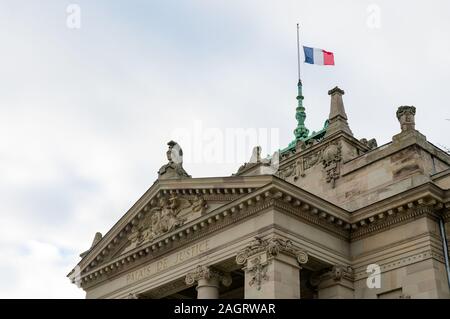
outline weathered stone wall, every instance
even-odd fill
[[[356,241],[351,243],[351,252],[353,257],[355,272],[355,298],[450,298],[450,293],[448,288],[439,231],[437,221],[424,217],[411,222]],[[381,268],[381,287],[371,289],[366,284],[368,273],[366,272],[368,264],[378,264]]]
[[[326,181],[326,171],[320,161],[305,171],[303,177],[288,176],[286,180],[349,211],[353,211],[430,181],[431,175],[449,168],[449,165],[434,157],[427,151],[416,144],[412,144],[404,148],[402,145],[390,143],[371,152],[346,161],[343,159],[340,164],[340,176],[335,181],[334,188],[332,183]],[[356,147],[352,147],[350,143],[341,140],[343,158],[345,153],[348,158],[356,153]],[[450,182],[442,180],[441,185],[448,189]]]

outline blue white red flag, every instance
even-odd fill
[[[334,65],[334,54],[331,52],[326,51],[322,49],[315,48],[303,46],[305,57],[305,63],[320,65]]]

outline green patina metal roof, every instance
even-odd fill
[[[313,131],[311,135],[309,135],[309,129],[305,125],[306,114],[305,109],[303,105],[303,101],[304,97],[302,93],[302,83],[300,79],[297,86],[298,88],[298,94],[296,98],[298,102],[296,109],[296,114],[297,126],[294,130],[294,134],[295,138],[285,149],[280,150],[280,154],[284,153],[291,150],[295,148],[298,142],[301,141],[305,142],[313,140],[319,140],[323,138],[326,132],[329,122],[328,120],[325,121],[324,126],[321,130],[317,132]]]

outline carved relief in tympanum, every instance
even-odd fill
[[[168,197],[164,196],[159,199],[156,206],[152,207],[148,212],[144,213],[144,215],[132,228],[128,237],[129,243],[124,250],[124,252],[131,250],[147,242],[151,242],[156,238],[173,230],[183,225],[192,213],[203,213],[207,207],[206,200],[200,195],[196,195],[192,201],[174,194],[173,194]]]

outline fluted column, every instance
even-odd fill
[[[223,273],[211,267],[199,265],[194,271],[187,274],[185,280],[186,284],[191,285],[197,282],[197,299],[219,299],[219,291],[220,283],[228,287],[231,283],[231,275]]]

